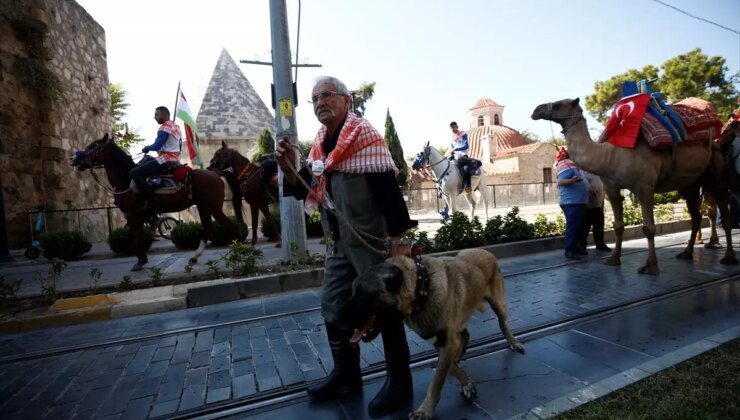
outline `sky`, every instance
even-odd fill
[[[692,18],[651,0],[598,1],[594,0],[425,0],[303,0],[300,27],[299,63],[320,63],[322,68],[301,68],[298,72],[298,104],[296,115],[299,140],[312,140],[320,126],[308,102],[315,77],[326,75],[338,77],[352,89],[364,82],[376,82],[376,89],[365,116],[383,134],[387,109],[391,114],[406,156],[416,155],[426,141],[442,146],[450,144],[449,122],[454,120],[467,129],[467,112],[480,97],[488,97],[505,106],[502,123],[520,131],[529,130],[544,139],[559,135],[559,127],[544,121],[532,121],[530,115],[538,104],[593,94],[594,83],[631,69],[656,64],[698,47],[707,55],[725,57],[730,74],[740,71],[740,35]],[[197,113],[220,52],[225,47],[237,62],[243,59],[271,61],[268,0],[215,0],[143,1],[77,0],[105,30],[110,83],[122,83],[131,103],[124,120],[142,136],[152,142],[158,129],[152,113],[157,105],[173,107],[179,81],[193,111]],[[663,0],[675,7],[740,31],[740,0]],[[238,65],[269,108],[272,69],[268,66]],[[299,0],[287,0],[291,48],[295,51]],[[589,128],[598,134],[602,127],[589,116]]]

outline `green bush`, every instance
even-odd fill
[[[484,231],[479,219],[475,216],[471,222],[464,213],[458,212],[454,212],[451,218],[443,222],[434,239],[435,251],[444,251],[468,248],[480,246],[484,244]]]
[[[232,233],[227,227],[222,225],[219,222],[215,221],[212,225],[212,230],[211,241],[214,246],[228,246],[235,238],[232,237]],[[230,217],[231,222],[236,225],[239,239],[244,238],[247,232],[247,226],[238,222],[238,220],[234,217]]]
[[[116,253],[131,255],[135,252],[133,239],[130,227],[127,226],[113,230],[110,234],[107,241],[111,250]],[[144,229],[145,238],[148,250],[154,240],[152,232],[148,229]]]
[[[177,248],[187,250],[199,248],[198,247],[202,238],[202,225],[198,222],[189,222],[187,223],[181,223],[174,227],[171,234],[171,239],[173,243]]]
[[[83,255],[91,250],[92,245],[81,231],[77,230],[68,231],[48,232],[41,235],[40,240],[41,246],[43,250],[43,255],[48,259],[58,258],[66,261],[78,259]]]
[[[549,221],[544,214],[538,214],[534,223],[535,237],[540,238],[559,236],[563,235],[565,230],[565,220],[562,214],[558,214],[555,221]]]
[[[625,203],[623,207],[623,217],[624,225],[627,226],[641,225],[643,223],[642,212],[640,206],[629,205]]]
[[[225,266],[240,275],[247,275],[256,272],[258,260],[263,256],[262,251],[250,245],[234,241],[231,243],[229,251],[224,257],[224,262]]]
[[[321,224],[321,213],[317,210],[310,216],[305,214],[306,233],[308,238],[319,237],[323,237],[323,228]],[[271,240],[276,240],[281,227],[280,212],[278,208],[270,212],[276,225],[278,230],[274,230],[266,221],[264,217],[261,218],[261,225],[260,229],[264,237],[265,237]]]
[[[488,220],[483,233],[485,244],[496,244],[502,242],[503,232],[503,219],[499,214],[493,218]]]
[[[673,204],[667,204],[659,204],[655,206],[654,211],[654,218],[656,222],[661,221],[669,221],[673,219],[674,215],[674,208]]]
[[[427,232],[419,232],[418,227],[414,227],[406,232],[404,236],[411,246],[415,248],[421,248],[422,252],[425,253],[434,252],[434,245],[432,241],[428,236]]]
[[[677,191],[671,191],[673,192],[659,193],[654,194],[654,202],[656,205],[663,204],[670,204],[678,202],[681,198]]]
[[[503,219],[502,236],[502,242],[509,242],[533,239],[535,236],[535,230],[534,226],[518,216],[519,212],[519,208],[515,206]]]

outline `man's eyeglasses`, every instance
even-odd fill
[[[327,100],[333,96],[336,95],[340,95],[340,93],[335,91],[323,91],[318,94],[311,97],[311,101],[309,103],[315,104],[319,102],[320,99]]]

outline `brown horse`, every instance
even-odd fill
[[[105,168],[108,181],[114,190],[114,203],[125,215],[131,229],[138,261],[132,268],[132,272],[139,270],[148,262],[144,233],[145,218],[138,214],[138,210],[143,204],[143,198],[132,190],[129,172],[135,165],[130,155],[117,146],[107,133],[102,139],[93,141],[83,152],[78,152],[71,164],[78,170],[82,171],[101,166]],[[171,194],[156,194],[156,212],[161,213],[178,212],[186,209],[195,204],[200,217],[203,231],[200,244],[194,255],[189,259],[194,264],[202,253],[211,234],[211,216],[231,231],[233,239],[237,237],[235,225],[223,214],[222,207],[225,193],[223,182],[219,176],[210,171],[194,169],[189,174],[185,186],[178,192]]]
[[[252,164],[250,160],[234,149],[228,147],[224,141],[221,148],[217,150],[210,162],[208,169],[216,172],[225,177],[232,190],[232,202],[236,216],[240,223],[244,223],[241,211],[241,202],[242,198],[249,204],[251,212],[252,228],[252,245],[257,243],[257,229],[259,212],[261,211],[265,217],[266,222],[272,226],[277,235],[278,247],[281,242],[280,233],[269,211],[269,200],[266,182],[263,178],[262,171],[258,165]]]

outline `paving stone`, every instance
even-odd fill
[[[173,346],[175,346],[177,342],[177,336],[169,336],[167,337],[161,338],[158,343],[158,347],[161,348]]]
[[[201,331],[197,333],[196,339],[193,352],[207,351],[206,350],[210,351],[213,342],[213,330],[204,330],[206,331]]]
[[[209,366],[211,356],[210,355],[210,351],[203,351],[201,352],[193,353],[192,357],[190,361],[190,368],[196,368],[205,366]]]
[[[228,371],[230,364],[230,357],[227,353],[227,355],[215,356],[210,359],[209,369],[209,373],[213,374],[214,373],[225,370]]]
[[[267,330],[267,336],[271,341],[276,339],[280,339],[284,338],[284,333],[283,328],[280,327],[276,328],[271,328]]]
[[[220,328],[215,331],[214,338],[214,343],[218,344],[224,342],[229,341],[229,340],[231,336],[231,329],[232,328],[229,327],[225,328]]]
[[[237,362],[242,360],[251,359],[252,355],[252,351],[249,345],[234,347],[232,350],[232,361]]]
[[[222,370],[208,376],[208,385],[209,389],[214,388],[222,388],[230,386],[231,378],[229,370]]]
[[[201,368],[193,369],[186,371],[185,382],[186,387],[197,385],[206,385],[208,370],[205,366]]]
[[[159,348],[156,352],[151,360],[153,362],[169,360],[174,352],[175,347],[174,346],[170,346],[170,347]]]
[[[266,335],[266,331],[264,327],[262,326],[256,326],[249,329],[250,340],[259,337],[265,337]]]
[[[301,342],[305,342],[305,337],[301,331],[297,330],[286,331],[285,336],[290,344],[300,343]]]
[[[114,387],[110,386],[105,388],[99,388],[91,390],[77,406],[75,410],[84,411],[94,411],[98,409],[101,405],[103,401],[107,399],[113,388]]]
[[[211,352],[211,356],[218,356],[227,355],[231,353],[231,345],[229,341],[223,341],[213,345]]]
[[[208,404],[229,399],[231,396],[231,388],[230,386],[219,388],[212,388],[209,386],[207,393],[206,403]]]
[[[249,334],[246,333],[242,334],[234,335],[232,341],[234,347],[236,348],[237,347],[248,346],[250,345],[250,341]]]
[[[153,395],[157,392],[156,391],[160,384],[161,378],[157,376],[155,377],[145,378],[141,380],[134,390],[131,398],[138,398]]]
[[[176,347],[171,359],[170,360],[170,364],[174,364],[172,365],[188,362],[192,355],[192,347],[186,347],[184,348]]]
[[[154,362],[150,364],[144,374],[144,378],[163,377],[168,369],[169,365],[169,361],[165,360],[161,360],[163,361]]]
[[[147,418],[152,400],[151,396],[143,398],[135,399],[130,401],[121,417],[122,420],[134,420],[143,419]]]
[[[176,412],[180,403],[180,399],[176,399],[164,402],[155,404],[151,410],[150,417],[158,417],[167,415]]]
[[[255,370],[258,384],[260,391],[277,388],[281,386],[281,382],[277,371],[274,364],[260,364],[255,366]]]
[[[187,364],[179,364],[177,365],[170,365],[167,370],[163,378],[163,383],[183,381],[185,374],[187,370]]]
[[[205,393],[206,389],[205,385],[192,385],[194,386],[189,386],[184,389],[183,393],[178,410],[178,411],[182,411],[190,409],[199,407],[203,405],[205,400]]]
[[[184,379],[177,381],[173,381],[161,383],[157,391],[155,398],[156,403],[160,403],[165,401],[169,401],[180,398],[184,384]]]
[[[269,342],[266,336],[260,336],[256,337],[250,338],[250,346],[252,347],[253,351],[267,349],[270,347]]]
[[[233,397],[235,398],[239,398],[255,394],[257,391],[255,379],[253,374],[247,374],[247,375],[232,377]]]

